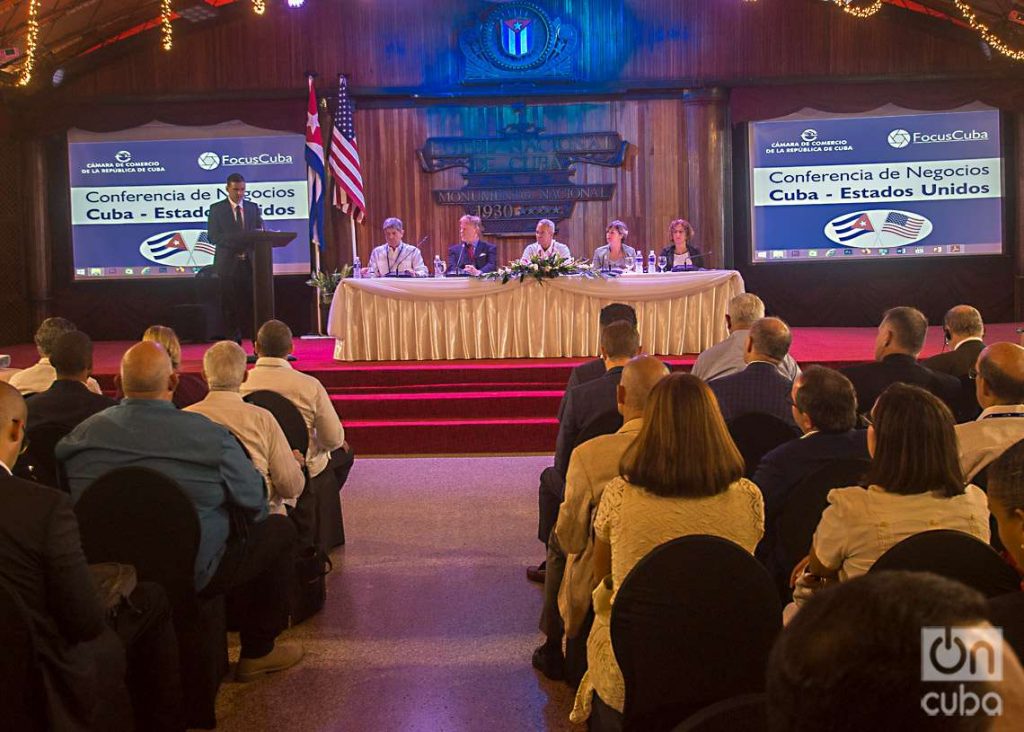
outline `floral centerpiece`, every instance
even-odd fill
[[[318,294],[318,299],[320,304],[329,306],[332,302],[335,291],[342,279],[351,277],[352,273],[352,266],[349,264],[345,264],[340,271],[336,270],[332,273],[329,273],[319,270],[313,272],[305,284],[316,289]]]
[[[527,261],[515,260],[506,266],[498,268],[495,272],[484,274],[482,278],[492,280],[499,280],[503,285],[514,279],[523,282],[526,278],[531,278],[541,282],[563,276],[580,276],[586,278],[603,278],[603,274],[598,270],[593,269],[590,263],[556,255],[551,257],[535,255]]]

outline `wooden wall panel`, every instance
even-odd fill
[[[614,130],[630,143],[624,166],[616,168],[576,164],[575,183],[616,183],[616,190],[612,200],[577,203],[573,216],[559,224],[558,239],[568,244],[576,255],[589,257],[597,246],[603,245],[606,223],[618,217],[630,228],[629,242],[645,249],[662,247],[667,240],[667,224],[673,218],[686,215],[686,154],[681,101],[669,99],[596,103],[528,106],[526,118],[545,127],[545,134]],[[407,109],[376,109],[357,112],[356,121],[363,164],[369,216],[366,224],[357,227],[358,252],[365,264],[371,248],[383,241],[380,227],[384,218],[397,215],[405,224],[407,242],[416,243],[426,234],[430,237],[422,252],[429,262],[435,253],[445,254],[449,245],[458,242],[458,219],[463,213],[462,207],[435,205],[432,194],[434,189],[464,187],[461,170],[449,170],[431,174],[421,171],[414,154],[429,136],[491,136],[518,118],[509,106],[443,107]],[[486,238],[498,245],[501,263],[519,255],[531,238]],[[348,221],[337,215],[331,220],[338,242]],[[348,261],[347,251],[334,251],[335,261]]]

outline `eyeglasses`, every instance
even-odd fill
[[[976,367],[970,367],[967,374],[969,380],[974,380],[978,377],[979,373]]]

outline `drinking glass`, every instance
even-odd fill
[[[667,257],[663,255],[658,256],[657,260],[658,272],[664,272],[666,268],[667,264]]]

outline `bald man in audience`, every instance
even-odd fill
[[[253,463],[266,480],[269,493],[269,509],[271,513],[287,514],[286,506],[294,508],[297,499],[303,491],[305,480],[301,467],[306,459],[296,451],[291,450],[280,425],[268,410],[243,402],[240,389],[247,375],[245,351],[233,341],[221,341],[208,349],[203,358],[203,376],[209,387],[209,392],[203,400],[188,407],[184,410],[201,414],[230,430],[246,449]]]
[[[944,340],[950,350],[921,361],[921,365],[937,372],[951,375],[961,380],[960,394],[954,411],[960,421],[976,418],[981,410],[976,398],[974,384],[967,378],[985,344],[983,340],[985,330],[981,313],[975,308],[969,305],[957,305],[949,310],[944,317]]]
[[[73,500],[77,501],[90,483],[115,468],[138,466],[155,470],[175,481],[197,509],[201,533],[195,568],[195,587],[205,597],[231,591],[245,609],[240,613],[241,657],[236,673],[238,680],[247,681],[269,672],[285,669],[298,663],[304,653],[298,645],[275,643],[276,636],[287,627],[289,595],[296,531],[291,522],[281,515],[269,515],[264,481],[231,432],[202,415],[178,410],[171,401],[177,381],[168,353],[156,342],[140,342],[131,347],[122,358],[121,375],[125,398],[121,403],[87,419],[58,444],[55,456],[64,463]],[[229,503],[244,512],[252,522],[246,540],[230,540]]]
[[[744,357],[746,365],[743,371],[713,380],[709,384],[717,399],[724,419],[728,421],[747,413],[761,413],[771,415],[796,428],[789,401],[793,380],[782,374],[779,368],[788,354],[792,338],[788,325],[779,318],[769,317],[755,322],[749,330]]]
[[[545,643],[534,652],[533,666],[549,677],[558,679],[564,677],[564,661],[562,653],[562,636],[577,637],[583,630],[584,620],[590,607],[590,596],[600,578],[594,578],[592,569],[593,537],[591,523],[606,483],[619,475],[619,464],[624,453],[641,429],[647,400],[653,387],[670,372],[659,359],[649,356],[637,356],[625,364],[616,392],[617,408],[623,419],[623,425],[617,432],[596,437],[579,445],[571,453],[566,480],[564,499],[559,508],[556,526],[549,541],[546,562],[544,603],[539,627],[546,637]]]
[[[763,301],[754,293],[742,293],[735,296],[729,301],[726,322],[730,335],[723,341],[707,349],[698,356],[691,371],[693,375],[707,382],[742,371],[746,367],[745,357],[747,337],[752,324],[765,317],[765,306]],[[778,365],[778,370],[792,381],[800,372],[800,368],[788,352]]]
[[[993,344],[983,349],[977,359],[975,381],[977,400],[983,409],[979,417],[974,421],[956,425],[961,465],[967,480],[971,480],[1012,445],[1024,438],[1024,347],[1010,343],[1002,342]]]

